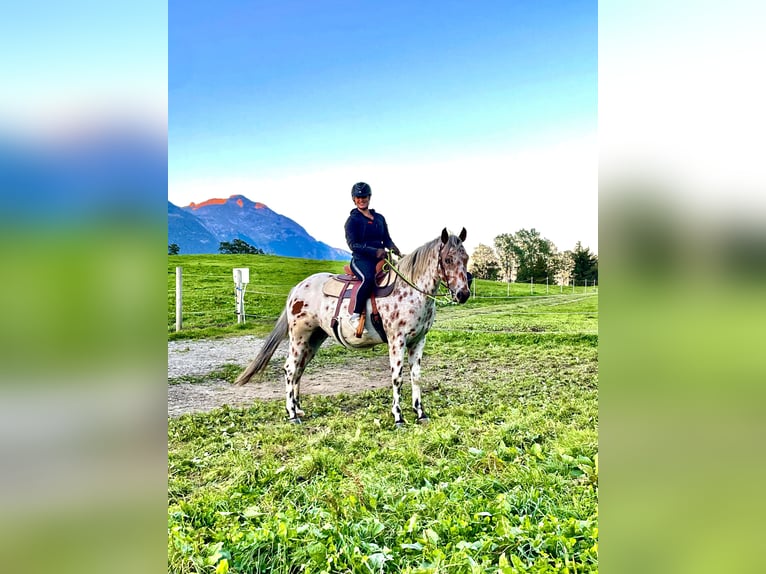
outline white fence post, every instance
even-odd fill
[[[249,282],[249,268],[233,268],[233,277],[235,285],[235,309],[237,317],[237,324],[245,323],[244,296],[246,287]]]
[[[240,324],[244,322],[243,312],[242,273],[240,269],[235,269],[235,306],[237,318],[237,323]]]
[[[176,270],[176,332],[180,331],[182,327],[182,267],[178,266]]]

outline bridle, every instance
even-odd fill
[[[389,267],[406,283],[411,287],[433,301],[438,301],[438,298],[427,292],[421,289],[404,276],[398,269],[390,258],[390,254],[385,260]],[[442,259],[442,251],[447,244],[442,244],[439,249],[438,260],[439,272],[440,270],[439,284],[444,283],[453,299],[455,298],[454,292],[451,288],[446,278],[447,276]],[[444,296],[448,300],[446,292]],[[441,279],[443,275],[446,279]]]
[[[450,286],[447,278],[448,276],[442,260],[442,251],[447,244],[445,243],[440,246],[438,260],[439,269],[442,277],[444,277],[443,281],[453,299],[456,299],[456,295]],[[442,281],[440,277],[440,282]]]

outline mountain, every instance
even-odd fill
[[[168,201],[168,243],[177,243],[181,253],[218,253],[219,242],[240,239],[255,247],[262,249],[266,254],[324,260],[350,260],[350,252],[330,246],[313,238],[305,229],[293,220],[275,212],[262,203],[254,202],[241,195],[233,195],[225,199],[212,199],[180,208]]]
[[[179,252],[187,254],[198,253],[218,253],[219,240],[203,225],[201,221],[192,214],[173,204],[168,201],[168,244],[175,243],[179,246]]]

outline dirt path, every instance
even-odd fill
[[[181,382],[168,385],[168,416],[174,417],[193,412],[206,412],[224,405],[240,407],[247,406],[257,400],[284,399],[284,388],[281,380],[254,381],[239,388],[225,381],[211,377],[206,381],[205,376],[227,364],[236,364],[245,367],[255,356],[263,343],[262,339],[251,336],[242,336],[223,339],[188,341],[172,341],[168,343],[168,380],[186,376],[202,377],[204,381],[195,383]],[[328,394],[355,393],[389,386],[388,374],[389,370],[387,357],[360,357],[349,360],[343,368],[328,368],[315,372],[306,372],[301,381],[301,394]],[[277,350],[272,361],[279,363],[288,350],[285,341]]]

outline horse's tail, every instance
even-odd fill
[[[240,385],[246,384],[254,375],[263,371],[279,345],[286,337],[288,332],[288,326],[287,311],[284,310],[278,320],[277,324],[268,337],[258,354],[244,371],[239,375],[233,384]]]

